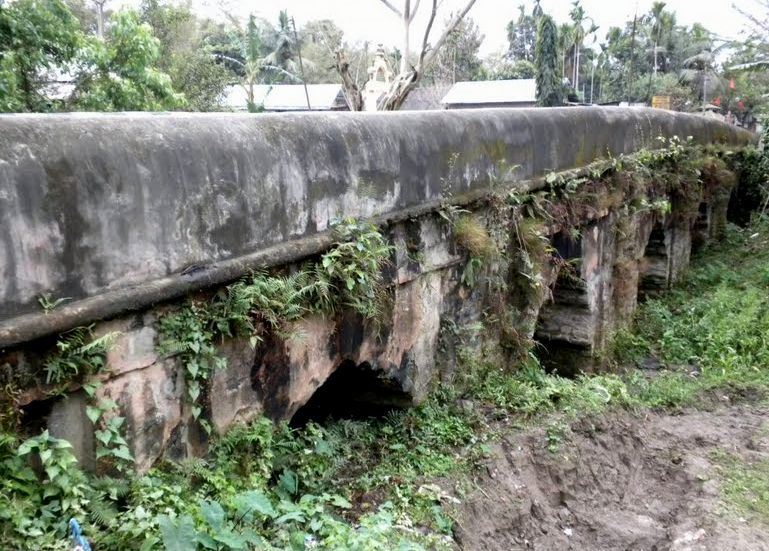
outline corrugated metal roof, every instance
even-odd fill
[[[300,84],[276,84],[274,85],[254,85],[254,103],[268,111],[288,111],[307,110],[307,101],[304,85]],[[307,89],[312,110],[329,110],[347,105],[340,84],[308,84]],[[227,88],[221,106],[234,110],[247,110],[247,95],[243,87],[239,85],[232,85]]]
[[[221,102],[222,107],[234,110],[247,110],[247,94],[245,89],[240,85],[229,85],[226,89]],[[268,85],[254,85],[253,89],[254,97],[254,102],[257,106],[263,103],[272,86]]]
[[[443,104],[469,104],[530,103],[536,101],[536,84],[534,79],[518,79],[514,80],[457,82],[440,102]]]
[[[410,92],[400,109],[401,111],[430,110],[445,109],[441,102],[442,98],[445,96],[453,85],[451,84],[433,84],[431,85],[419,86]]]
[[[307,99],[304,85],[274,85],[264,101],[264,107],[267,111],[307,110]],[[307,84],[307,90],[312,110],[329,110],[338,106],[342,89],[340,84]],[[342,95],[341,101],[345,102]]]

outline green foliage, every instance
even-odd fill
[[[174,89],[183,94],[187,101],[185,108],[197,111],[207,111],[218,110],[218,104],[227,86],[235,77],[224,65],[218,62],[206,41],[207,33],[203,23],[194,14],[190,4],[177,3],[166,0],[143,0],[138,8],[141,20],[152,28],[153,35],[158,39],[160,55],[157,60],[158,69],[168,74]]]
[[[96,459],[111,466],[121,472],[127,472],[132,466],[133,458],[129,450],[128,445],[122,434],[122,428],[126,418],[114,414],[118,406],[113,400],[96,398],[96,392],[100,385],[93,383],[84,385],[84,390],[92,405],[86,406],[86,414],[89,419],[96,429],[94,433],[96,441]]]
[[[730,229],[724,242],[714,246],[712,254],[716,259],[700,264],[681,285],[663,298],[649,300],[639,308],[633,333],[621,333],[615,342],[617,363],[632,363],[650,356],[656,357],[671,369],[651,382],[640,380],[633,381],[643,401],[652,405],[680,405],[688,403],[701,391],[730,385],[762,390],[768,387],[763,367],[769,359],[767,352],[769,325],[767,294],[768,231],[766,218],[760,218],[747,230]]]
[[[563,104],[562,85],[558,69],[557,30],[553,19],[546,14],[539,18],[535,51],[537,99],[538,105],[547,107],[552,106],[559,106]]]
[[[730,453],[721,452],[716,454],[712,458],[716,464],[719,477],[721,479],[720,490],[728,507],[732,512],[756,521],[764,525],[769,525],[769,461],[763,460],[748,461]]]
[[[77,22],[64,3],[59,0],[18,0],[8,3],[0,3],[0,111],[47,111],[54,108],[51,101],[47,99],[43,89],[49,72],[58,69],[65,69],[74,61],[83,41]]]
[[[507,53],[507,57],[513,60],[533,63],[535,56],[535,44],[537,32],[537,22],[542,17],[543,12],[538,0],[535,1],[531,14],[527,14],[524,5],[518,5],[519,12],[518,18],[509,22],[507,26],[507,35],[509,46]],[[532,78],[530,77],[516,77],[519,78]]]
[[[344,307],[349,308],[367,320],[376,321],[381,314],[387,300],[382,271],[389,258],[392,249],[376,226],[347,219],[335,226],[336,241],[317,263],[308,263],[291,275],[283,276],[260,272],[235,283],[216,293],[210,301],[191,301],[178,311],[162,318],[159,322],[161,338],[160,348],[164,353],[178,355],[184,367],[188,399],[192,405],[193,416],[209,434],[212,427],[203,416],[207,382],[213,370],[225,367],[225,359],[219,355],[215,345],[217,339],[238,336],[250,338],[252,346],[256,347],[268,333],[281,335],[288,324],[314,312],[331,314]]]
[[[485,80],[531,79],[535,78],[536,70],[536,66],[532,61],[522,60],[523,59],[512,61],[503,55],[493,54],[484,59],[480,72],[480,79]]]
[[[367,319],[375,319],[381,314],[386,298],[383,286],[383,269],[389,261],[392,248],[376,227],[370,224],[359,223],[352,219],[346,219],[335,227],[337,239],[331,250],[322,256],[319,270],[341,294],[343,304]]]
[[[481,62],[479,58],[479,50],[484,37],[478,26],[471,17],[466,15],[449,35],[435,57],[431,62],[422,78],[427,82],[444,83],[451,83],[478,79],[481,68]],[[447,18],[446,25],[451,22]]]
[[[46,384],[52,384],[57,385],[75,380],[84,380],[89,376],[98,372],[104,367],[106,354],[113,341],[117,337],[117,333],[109,333],[97,338],[92,333],[93,326],[87,327],[78,327],[62,334],[56,344],[57,351],[48,355],[44,363],[44,367],[46,374]]]
[[[52,437],[45,430],[44,432],[17,445],[15,439],[4,435],[1,440],[0,453],[0,497],[5,505],[0,509],[0,544],[7,549],[29,548],[29,542],[33,540],[35,549],[60,549],[66,526],[66,520],[73,516],[82,516],[90,503],[87,496],[88,488],[85,476],[79,471],[69,443]]]
[[[494,255],[495,251],[494,244],[487,230],[475,215],[465,214],[457,218],[453,226],[453,233],[458,244],[468,251],[471,257],[482,259],[488,259]]]
[[[104,111],[173,109],[184,105],[184,97],[175,93],[168,76],[156,68],[159,58],[158,42],[153,36],[149,26],[140,24],[137,14],[131,11],[121,11],[112,17],[105,40],[82,34],[79,23],[61,0],[19,0],[0,7],[0,111],[100,110]],[[75,90],[70,97],[53,101],[50,97],[56,90],[48,85],[57,72],[72,70],[75,75]]]
[[[174,92],[170,77],[156,68],[160,56],[159,42],[153,35],[149,25],[141,23],[136,12],[125,10],[119,12],[112,17],[106,40],[90,39],[84,49],[77,78],[76,103],[79,109],[106,111],[151,110],[166,110],[184,106],[184,98]]]
[[[187,396],[192,406],[193,419],[200,421],[205,431],[210,432],[210,426],[205,419],[200,419],[203,409],[205,385],[212,371],[225,366],[225,359],[219,356],[214,344],[215,332],[208,310],[203,305],[191,300],[182,310],[164,317],[159,320],[159,329],[161,336],[161,352],[177,354],[183,364]]]

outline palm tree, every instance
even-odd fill
[[[278,67],[290,73],[295,74],[299,72],[298,53],[298,46],[295,35],[292,32],[288,15],[286,10],[282,10],[279,15],[278,25],[271,38],[271,47],[272,51],[266,55],[264,59],[265,63]]]
[[[598,28],[593,19],[587,15],[579,0],[574,0],[570,14],[573,24],[573,31],[572,35],[574,52],[573,81],[575,90],[579,90],[580,62],[580,56],[583,43],[586,37],[596,32]],[[588,21],[590,22],[590,26],[586,31],[582,24]],[[595,41],[595,35],[592,40]]]
[[[240,84],[246,93],[248,110],[252,112],[259,108],[254,101],[254,85],[265,81],[267,73],[277,73],[296,82],[303,82],[289,67],[293,69],[291,57],[286,55],[285,41],[276,39],[281,37],[278,30],[271,38],[275,46],[268,55],[262,57],[263,45],[263,35],[267,34],[257,21],[256,17],[252,14],[244,28],[240,28],[240,22],[233,17],[229,18],[237,30],[240,44],[240,59],[222,54],[213,54],[218,58],[238,66],[242,72],[242,76]],[[281,17],[284,33],[288,26],[288,16],[282,11]]]
[[[726,42],[718,47],[714,47],[714,38],[712,33],[696,22],[692,27],[690,33],[690,44],[685,50],[693,54],[682,62],[683,68],[680,75],[681,80],[693,86],[698,94],[702,99],[704,105],[708,103],[708,94],[716,91],[722,87],[723,82],[715,67],[716,52],[730,43]]]
[[[668,53],[668,45],[670,36],[676,24],[675,14],[671,12],[665,11],[666,2],[656,1],[652,4],[651,15],[652,23],[651,32],[651,36],[653,43],[653,75],[656,77],[659,66],[658,59],[659,53]],[[665,62],[665,68],[668,66]]]
[[[562,78],[566,78],[566,60],[573,42],[573,31],[572,26],[567,23],[562,23],[557,31],[557,48],[561,55]],[[573,67],[571,67],[572,71],[573,74]]]

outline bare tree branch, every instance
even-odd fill
[[[423,36],[422,46],[417,64],[416,70],[421,71],[425,56],[427,52],[429,36],[437,13],[438,0],[432,0],[432,7],[430,17]]]
[[[764,20],[759,19],[758,17],[752,14],[747,12],[735,4],[733,2],[732,6],[735,10],[750,21],[756,29],[753,30],[761,29],[764,32],[769,33],[769,18]],[[760,6],[769,11],[769,2],[760,0],[756,2]]]
[[[422,70],[430,64],[448,37],[456,28],[472,7],[475,4],[476,0],[469,0],[463,9],[457,13],[450,23],[446,27],[441,35],[432,47],[428,53],[424,56],[424,60],[419,69]]]
[[[403,18],[403,13],[387,0],[380,0],[380,3],[381,2],[397,15],[399,16],[397,17]]]
[[[413,10],[410,12],[409,19],[409,25],[412,22],[419,8],[420,2],[422,0],[416,0]]]

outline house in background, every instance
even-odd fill
[[[536,83],[534,79],[516,79],[514,80],[480,81],[472,81],[455,83],[441,101],[445,109],[463,109],[501,107],[536,107]]]
[[[308,84],[305,89],[304,84],[278,84],[274,85],[254,85],[254,104],[261,107],[267,112],[314,111],[346,111],[350,109],[341,85],[337,84]],[[221,104],[223,108],[235,111],[247,111],[247,96],[246,91],[241,85],[231,85],[226,90]],[[309,109],[307,98],[309,94]]]
[[[439,110],[446,108],[441,102],[453,85],[451,84],[428,84],[426,85],[420,85],[411,91],[402,105],[399,111]]]

